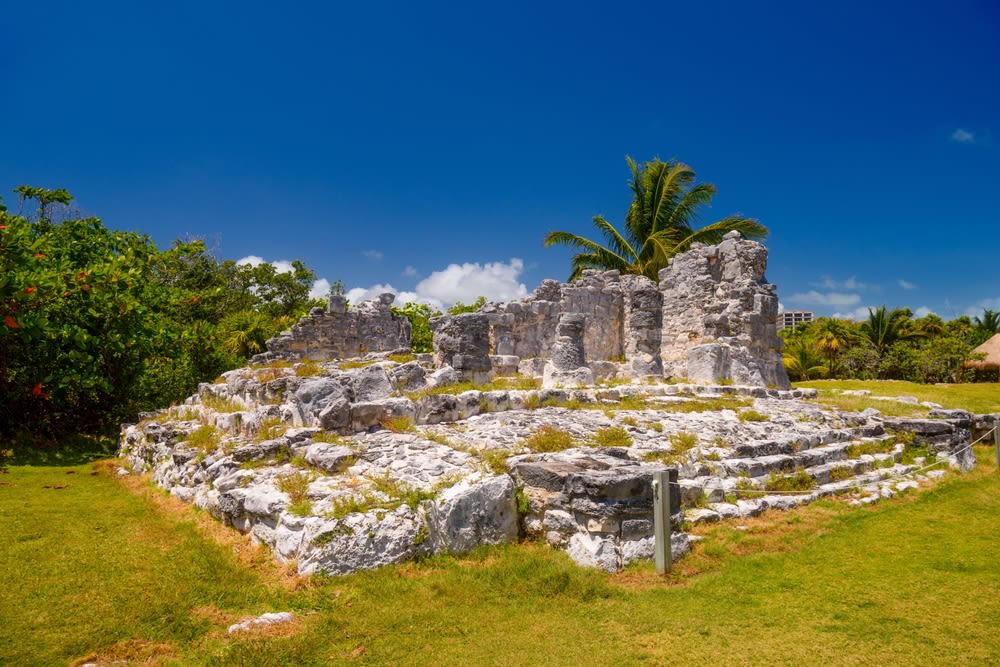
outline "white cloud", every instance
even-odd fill
[[[922,306],[917,308],[914,312],[914,318],[921,318],[931,314],[937,314],[933,310],[926,306]]]
[[[1000,311],[1000,297],[983,299],[965,310],[964,314],[970,317],[982,316],[985,309]]]
[[[309,298],[313,299],[320,298],[324,298],[328,296],[331,284],[327,279],[323,278],[315,281],[309,293]]]
[[[254,267],[264,263],[264,259],[262,257],[254,255],[250,255],[240,259],[235,263],[238,265],[248,265]]]
[[[837,281],[828,276],[823,276],[823,280],[818,283],[809,283],[814,286],[828,289],[865,290],[869,288],[869,284],[858,281],[854,275],[843,281]]]
[[[485,296],[488,301],[507,301],[522,297],[527,295],[527,288],[517,280],[524,269],[523,260],[513,257],[508,264],[503,262],[451,264],[445,269],[433,272],[426,278],[418,283],[415,289],[420,296],[450,304],[460,301],[464,303],[474,302],[479,296]]]
[[[869,316],[869,309],[874,310],[874,307],[866,306],[861,306],[852,310],[844,312],[837,312],[832,315],[833,318],[840,319],[846,319],[856,321],[860,321],[867,320]]]
[[[403,277],[417,277],[419,274],[417,270],[413,266],[407,265],[404,269],[402,273]]]
[[[417,284],[414,291],[401,291],[389,284],[378,284],[365,288],[352,288],[345,294],[351,303],[358,303],[376,298],[383,293],[390,292],[396,294],[396,306],[410,302],[425,303],[441,311],[457,302],[472,303],[480,296],[485,296],[488,301],[508,301],[526,296],[527,292],[525,285],[517,281],[524,269],[523,260],[513,257],[509,263],[500,262],[451,264],[443,270],[435,271]]]
[[[254,255],[249,255],[236,261],[236,265],[247,265],[255,267],[268,262],[261,257]],[[275,267],[276,273],[290,273],[294,271],[291,261],[287,260],[277,260],[269,263]]]
[[[785,311],[785,307],[781,301],[779,299],[778,307],[778,311],[779,313],[783,313]]]
[[[371,260],[376,261],[382,260],[384,256],[382,252],[375,250],[364,250],[361,254],[365,257]]]
[[[905,290],[912,290],[917,288],[917,285],[908,281],[904,279],[899,279],[897,282],[899,286]]]
[[[962,128],[958,128],[952,133],[951,138],[955,141],[961,143],[975,143],[975,134]]]
[[[809,292],[793,294],[792,296],[788,297],[788,301],[802,304],[841,307],[854,305],[861,301],[859,294],[851,294],[834,292],[822,293],[815,290],[810,290]]]

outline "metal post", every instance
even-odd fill
[[[653,475],[652,487],[653,493],[655,554],[656,574],[666,574],[671,569],[671,525],[669,476],[668,471],[655,471]]]
[[[1000,420],[995,420],[993,430],[996,454],[996,458],[997,468],[1000,472]]]

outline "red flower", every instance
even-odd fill
[[[10,315],[5,315],[4,321],[7,327],[13,329],[19,328],[19,326],[15,319]]]
[[[30,294],[34,292],[36,288],[32,287],[28,287],[24,289],[26,294]]]
[[[198,297],[196,296],[194,297],[192,297],[192,303],[197,303],[198,301]]]
[[[35,396],[40,396],[43,394],[42,387],[41,383],[36,383],[36,384],[32,390],[32,394]]]
[[[6,229],[8,227],[5,225],[0,225],[0,230]]]
[[[44,258],[45,256],[44,254],[40,253],[36,253],[35,256],[37,258]]]

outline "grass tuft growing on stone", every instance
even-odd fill
[[[548,424],[544,424],[521,444],[531,451],[538,453],[562,451],[576,446],[577,445],[571,433]]]
[[[630,447],[634,443],[632,436],[625,428],[619,427],[608,427],[597,430],[592,436],[593,444],[602,447]]]

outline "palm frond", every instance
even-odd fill
[[[697,209],[702,206],[709,205],[717,190],[713,184],[707,183],[700,183],[689,189],[671,212],[667,225],[671,227],[684,228],[690,232],[697,220]]]
[[[765,237],[768,232],[767,228],[761,225],[755,220],[735,215],[693,231],[679,243],[675,252],[682,252],[690,248],[691,244],[697,242],[711,245],[720,243],[725,235],[732,231],[739,231],[744,238],[752,239]]]

